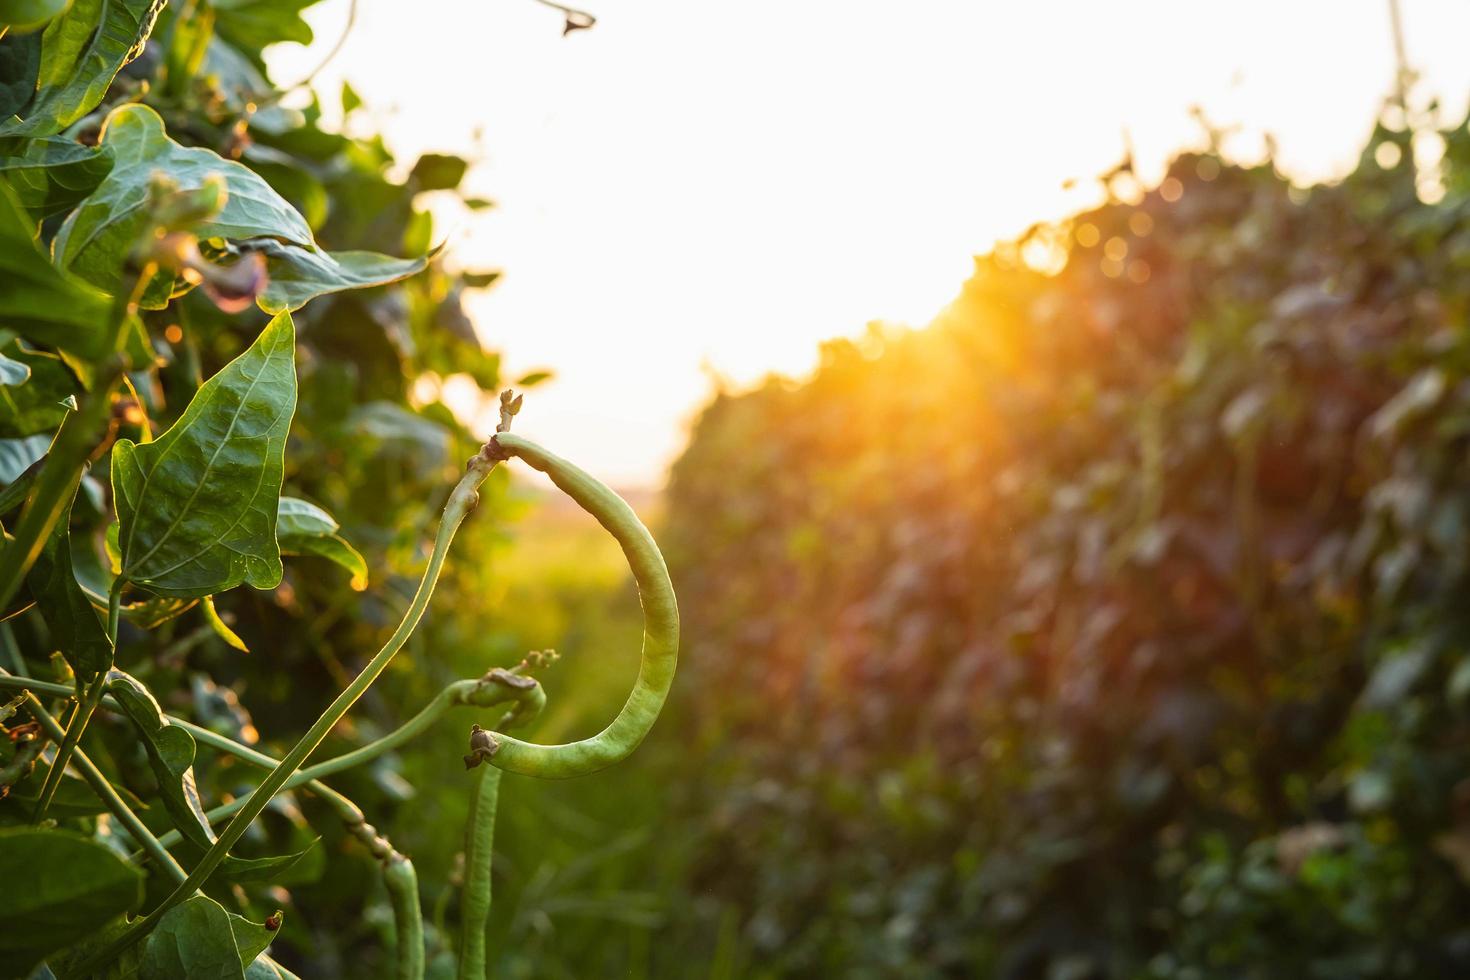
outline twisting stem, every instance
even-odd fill
[[[368,762],[392,750],[423,733],[451,708],[457,706],[489,707],[513,700],[513,706],[501,720],[500,727],[529,720],[539,713],[545,702],[544,689],[538,684],[528,688],[507,687],[496,682],[496,670],[477,680],[462,680],[448,685],[423,709],[406,723],[383,737],[354,750],[297,771],[283,784],[282,791],[303,786],[314,793],[322,792],[319,780]],[[211,825],[243,809],[248,796],[210,809],[205,815]],[[211,732],[198,736],[200,740],[229,752],[235,752],[234,744]],[[177,831],[170,831],[162,837],[166,844],[174,843],[180,836]],[[257,758],[264,758],[266,767],[277,765],[276,760],[254,753]],[[194,732],[195,727],[170,717],[171,723],[182,724]]]
[[[403,619],[388,641],[268,775],[193,868],[188,878],[153,911],[139,920],[79,968],[80,973],[107,962],[147,934],[168,911],[191,894],[212,873],[255,818],[361,696],[381,674],[412,633],[424,613],[439,578],[447,551],[461,523],[478,500],[477,489],[499,460],[484,450],[470,460],[466,472],[449,496],[426,571]]]
[[[466,831],[463,897],[461,911],[461,938],[458,961],[458,980],[484,980],[486,973],[486,931],[492,896],[491,862],[501,770],[490,766],[481,766],[475,777],[476,787],[467,822]]]

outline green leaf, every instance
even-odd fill
[[[105,614],[108,604],[108,598],[114,576],[103,564],[96,549],[90,540],[74,538],[71,543],[73,571],[83,591],[96,609]],[[151,597],[146,600],[123,604],[120,610],[121,618],[145,630],[153,629],[193,608],[199,600],[170,597]],[[107,536],[110,545],[114,545],[118,526],[115,522],[109,525]]]
[[[159,785],[161,799],[175,826],[187,841],[202,849],[210,848],[215,839],[199,797],[193,767],[197,744],[187,731],[170,723],[147,687],[127,673],[119,670],[111,670],[107,688],[141,735],[151,768]]]
[[[30,467],[44,456],[49,448],[51,439],[49,435],[41,434],[24,438],[8,439],[0,439],[0,485],[8,486],[16,482]]]
[[[419,158],[410,174],[409,181],[412,188],[417,191],[451,190],[459,186],[468,168],[468,162],[461,157],[435,153],[426,153]]]
[[[142,944],[131,946],[110,963],[100,969],[81,974],[74,968],[83,963],[92,955],[99,952],[127,931],[131,921],[124,918],[116,920],[101,930],[61,953],[48,957],[47,965],[59,980],[137,980],[144,949]]]
[[[266,256],[269,281],[257,304],[268,313],[297,310],[315,297],[345,290],[370,287],[397,281],[422,271],[427,265],[428,255],[412,259],[399,259],[367,251],[326,252],[315,247],[303,248],[271,239],[261,238],[242,243],[239,251],[258,251]]]
[[[3,925],[0,929],[0,966],[10,975],[25,974],[45,956],[101,929],[107,922],[137,906],[143,898],[143,874],[103,844],[65,831],[25,828],[0,831],[0,882],[6,882]]]
[[[230,915],[219,903],[203,895],[197,895],[174,907],[162,917],[147,941],[139,975],[142,980],[162,980],[234,978],[244,980],[244,965],[237,947]]]
[[[339,528],[337,521],[321,507],[303,499],[289,496],[281,496],[278,501],[278,537],[283,539],[288,537],[329,535],[335,533]]]
[[[35,96],[26,110],[25,119],[14,117],[0,125],[0,135],[44,136],[58,133],[99,104],[118,71],[140,53],[165,0],[76,0],[70,10],[50,23],[42,35],[41,63]]]
[[[125,105],[113,111],[104,124],[100,144],[114,156],[113,170],[62,224],[52,245],[58,264],[92,281],[110,282],[151,219],[146,206],[153,174],[165,174],[183,192],[200,189],[209,179],[223,180],[227,196],[218,214],[194,228],[199,238],[223,244],[226,255],[255,250],[265,254],[270,281],[258,302],[269,313],[297,309],[312,298],[332,292],[384,284],[422,271],[429,258],[397,259],[370,252],[329,253],[317,247],[307,221],[259,175],[239,163],[225,160],[206,148],[180,146],[166,135],[161,117],[144,105]],[[145,296],[144,307],[162,308],[171,292],[154,288]]]
[[[0,119],[20,113],[33,97],[40,68],[41,48],[41,38],[39,34],[10,32],[0,39]]]
[[[278,933],[283,921],[283,914],[278,910],[274,916],[274,928],[264,924],[258,924],[234,913],[228,913],[233,937],[242,966],[250,965],[269,948]]]
[[[104,355],[108,342],[106,332],[111,303],[106,295],[56,268],[39,248],[35,240],[35,226],[20,205],[8,183],[0,179],[0,279],[6,286],[0,290],[0,327],[9,328],[34,341],[73,352],[87,359]]]
[[[293,323],[288,313],[271,320],[254,344],[201,387],[179,420],[153,442],[141,446],[121,439],[112,452],[112,478],[120,528],[121,576],[160,595],[197,598],[224,591],[244,582],[262,590],[276,587],[283,575],[276,537],[277,507],[284,467],[284,445],[296,402]]]
[[[91,281],[112,282],[121,263],[152,219],[147,207],[151,179],[157,172],[175,181],[180,192],[197,191],[214,178],[222,179],[227,196],[217,215],[195,227],[200,238],[247,238],[263,235],[279,236],[297,242],[311,242],[311,233],[303,218],[252,171],[205,148],[180,146],[166,136],[162,119],[150,107],[134,104],[115,109],[105,120],[99,144],[112,154],[114,162],[110,173],[61,226],[52,245],[57,263]]]
[[[319,0],[212,0],[211,5],[216,13],[216,31],[245,50],[258,51],[268,45],[280,42],[293,42],[305,45],[313,40],[313,31],[299,13]]]
[[[316,838],[305,848],[297,852],[280,855],[255,858],[242,858],[231,855],[226,858],[217,871],[218,875],[230,881],[241,883],[264,882],[271,881],[287,873],[309,854],[320,839]]]
[[[42,219],[68,211],[94,191],[112,167],[111,154],[104,149],[84,145],[61,137],[46,137],[32,140],[13,138],[0,140],[0,172],[10,183],[20,203],[33,218]]]
[[[81,587],[73,570],[69,525],[71,508],[69,503],[66,512],[57,522],[26,578],[27,584],[41,614],[50,630],[53,648],[59,649],[74,672],[84,680],[89,680],[112,666],[114,650],[103,622],[92,602]]]
[[[282,496],[279,501],[277,535],[282,554],[318,556],[334,562],[351,573],[351,587],[358,592],[366,588],[368,579],[367,565],[361,554],[337,532],[339,527],[335,519],[320,507],[298,498]]]
[[[72,0],[0,0],[0,24],[21,29],[31,29],[43,24],[62,14],[70,4]]]
[[[0,348],[0,355],[25,366],[31,375],[27,384],[16,386],[0,386],[0,436],[8,438],[24,437],[55,430],[74,406],[74,396],[78,387],[75,377],[58,356],[44,352],[26,349],[16,340]]]
[[[24,384],[29,379],[31,374],[30,367],[23,362],[11,359],[0,352],[0,386],[16,386]]]
[[[60,819],[93,816],[109,811],[94,791],[84,780],[68,772],[63,774],[55,795],[47,810],[48,816]],[[28,817],[33,811],[49,767],[41,761],[25,781],[15,786],[0,806],[13,805]],[[113,786],[130,808],[136,811],[146,809],[146,805],[125,787]]]

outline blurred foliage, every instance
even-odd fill
[[[1145,192],[1127,166],[1109,176],[1109,202],[1061,227],[1044,227],[980,260],[961,296],[926,330],[873,329],[863,340],[829,344],[813,378],[715,398],[672,474],[664,536],[686,617],[686,668],[679,685],[685,816],[702,824],[688,888],[717,909],[692,927],[736,936],[738,976],[997,977],[1007,980],[1458,977],[1470,974],[1470,336],[1470,136],[1463,124],[1416,134],[1379,127],[1353,173],[1335,185],[1294,188],[1268,165],[1235,167],[1213,153],[1176,158],[1160,186]],[[1444,140],[1443,161],[1416,173],[1411,142]]]

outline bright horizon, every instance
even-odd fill
[[[1231,9],[1163,3],[994,5],[928,0],[890,4],[588,0],[598,26],[562,39],[560,14],[530,0],[421,0],[406,19],[404,5],[360,0],[355,30],[315,83],[330,114],[346,77],[396,153],[451,152],[480,158],[466,185],[498,206],[480,213],[441,209],[438,233],[458,266],[503,269],[502,281],[469,303],[481,339],[504,354],[508,378],[549,366],[557,378],[532,390],[518,427],[615,485],[657,487],[716,376],[744,386],[773,371],[797,375],[813,367],[821,340],[860,333],[870,320],[923,325],[954,296],[977,255],[1038,221],[1059,218],[1101,199],[1094,176],[1118,163],[1129,138],[1141,176],[1155,181],[1170,155],[1204,144],[1192,105],[1232,133],[1225,146],[1237,158],[1260,159],[1267,132],[1276,139],[1278,165],[1299,182],[1334,179],[1351,168],[1395,77],[1386,3],[1240,3]],[[1458,48],[1470,25],[1470,7],[1441,0],[1404,0],[1403,13],[1408,60],[1452,114],[1464,110],[1470,67]],[[311,48],[282,44],[270,57],[278,83],[300,78],[338,41],[349,0],[329,0],[305,11],[318,36]]]

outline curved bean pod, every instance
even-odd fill
[[[518,436],[503,432],[491,438],[490,447],[506,457],[517,457],[548,476],[565,493],[592,516],[619,542],[635,578],[644,614],[643,644],[639,673],[633,689],[616,718],[599,735],[562,745],[543,745],[519,740],[495,731],[493,737],[498,746],[490,762],[497,769],[540,778],[567,778],[593,773],[625,759],[644,739],[663,707],[675,673],[679,641],[679,619],[676,599],[664,559],[648,530],[625,501],[604,484],[571,463]]]

